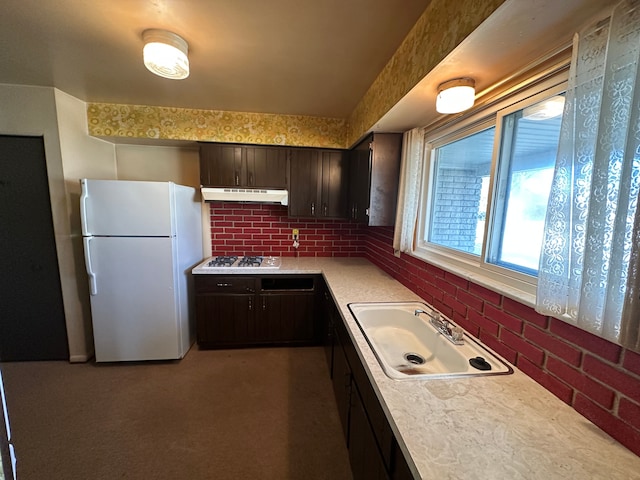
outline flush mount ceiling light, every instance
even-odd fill
[[[458,78],[440,84],[438,88],[438,94],[436,100],[436,108],[437,112],[445,114],[459,113],[472,107],[475,99],[475,83],[473,79],[469,78]]]
[[[547,120],[561,116],[563,113],[565,101],[565,97],[561,95],[557,95],[544,101],[525,108],[522,115],[523,119],[538,121]]]
[[[183,79],[189,77],[188,43],[185,40],[176,34],[165,30],[157,29],[147,29],[142,33],[142,37],[145,44],[143,51],[144,65],[153,73],[160,76],[171,79]]]

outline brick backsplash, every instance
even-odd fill
[[[229,203],[217,203],[210,203],[211,246],[213,255],[264,255],[314,257],[363,256],[364,248],[362,227],[344,220],[304,219],[289,218],[286,206],[267,204]],[[293,248],[292,231],[295,228],[299,230],[299,241],[300,245],[297,249]]]
[[[403,254],[400,258],[394,256],[392,245],[393,227],[368,227],[363,230],[364,256],[485,343],[536,381],[636,454],[640,456],[640,355],[561,321],[538,314],[534,309],[415,258]]]

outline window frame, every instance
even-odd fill
[[[565,68],[551,73],[540,81],[531,81],[504,95],[492,103],[453,120],[444,126],[425,133],[425,147],[423,157],[423,176],[421,184],[415,240],[411,255],[433,264],[445,270],[458,275],[529,305],[534,306],[537,284],[537,277],[488,262],[490,247],[496,240],[493,235],[496,218],[494,200],[498,186],[497,178],[503,129],[503,119],[508,115],[549,97],[566,91],[568,72]],[[483,243],[480,255],[471,254],[426,241],[432,206],[431,194],[437,148],[491,127],[495,127]]]

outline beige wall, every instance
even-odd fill
[[[199,189],[200,185],[199,168],[199,146],[189,146],[179,147],[118,144],[116,148],[117,170],[117,178],[121,180],[168,181],[183,185],[191,186]],[[203,258],[211,256],[211,238],[209,212],[209,204],[202,203],[203,238]]]
[[[199,158],[198,147],[174,147],[119,144],[115,146],[116,154],[117,178],[121,180],[168,181],[183,185],[192,186],[198,188],[200,184],[199,175]]]
[[[63,293],[71,362],[86,361],[93,355],[93,337],[89,296],[81,232],[79,202],[81,190],[79,180],[85,178],[116,179],[115,151],[113,144],[88,136],[85,103],[55,88],[56,119],[58,126],[66,202],[65,213],[68,219],[69,232],[57,239],[58,248],[62,249],[62,257],[64,261],[60,263],[60,273],[63,284]]]

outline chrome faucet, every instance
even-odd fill
[[[463,337],[463,329],[454,325],[445,318],[444,320],[439,312],[432,311],[431,313],[417,308],[414,312],[414,316],[419,316],[420,312],[426,314],[429,318],[429,323],[450,342],[456,345],[460,345],[464,344]]]

